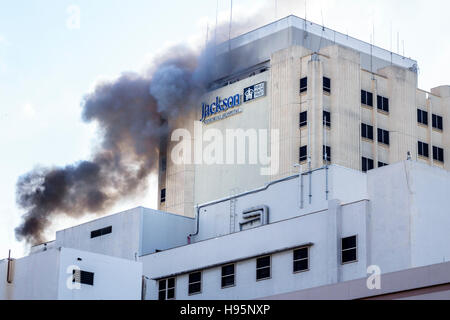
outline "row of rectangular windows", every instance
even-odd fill
[[[426,158],[429,158],[429,144],[419,141],[418,142],[418,155]],[[436,146],[433,146],[433,160],[435,160],[444,163],[444,149],[440,148]]]
[[[378,142],[388,145],[390,144],[390,138],[389,131],[378,128],[377,130]],[[366,139],[373,140],[373,126],[362,123],[361,126],[361,136]]]
[[[323,91],[329,94],[331,93],[331,79],[327,77],[323,77],[322,81],[323,85]],[[300,93],[308,92],[307,91],[308,85],[308,78],[306,77],[300,79]]]
[[[357,261],[357,235],[341,239],[341,263],[344,264],[352,263]],[[292,266],[293,273],[305,272],[310,270],[310,266],[309,262],[310,256],[309,251],[309,247],[302,247],[294,250],[293,249]],[[256,258],[256,281],[263,281],[271,278],[272,260],[270,255]],[[165,279],[159,281],[158,290],[158,300],[168,300],[175,299],[175,283],[176,279],[174,277]],[[223,289],[235,286],[236,264],[232,263],[221,267],[221,288]],[[200,294],[202,290],[202,271],[196,271],[188,275],[188,295]]]
[[[302,162],[307,161],[308,155],[307,146],[301,146],[299,150],[299,162],[302,163]],[[329,162],[331,162],[331,147],[327,146],[324,145],[322,150],[323,160]]]
[[[299,127],[302,128],[308,125],[308,115],[307,117],[308,112],[306,111],[302,112],[301,112],[299,116]],[[323,120],[323,125],[327,127],[331,128],[331,113],[327,111],[323,111],[323,116],[322,114]]]
[[[417,109],[417,122],[423,125],[428,126],[428,112],[420,109]],[[435,114],[432,114],[432,127],[439,130],[443,130],[443,119],[442,117]]]
[[[389,113],[389,99],[385,97],[378,95],[377,96],[377,108],[382,111]],[[361,90],[361,103],[368,106],[373,107],[373,94],[370,92],[363,90]]]

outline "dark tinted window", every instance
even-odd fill
[[[364,138],[368,139],[373,140],[373,127],[369,125],[362,123],[361,126],[361,136]]]
[[[300,146],[299,153],[299,162],[303,162],[307,160],[307,146],[302,146],[301,148]]]
[[[370,92],[366,92],[368,91],[361,90],[361,103],[365,105],[371,106],[372,108],[373,104],[373,94]]]
[[[201,272],[197,272],[189,274],[189,279],[188,292],[189,294],[193,294],[200,293],[201,291]]]
[[[307,248],[302,248],[294,250],[293,253],[293,272],[297,272],[306,271],[309,269],[309,248],[305,247]]]
[[[417,118],[418,123],[420,123],[424,125],[428,125],[428,112],[425,111],[420,109],[417,109]]]
[[[362,171],[365,172],[369,171],[370,170],[374,169],[374,161],[371,159],[367,159],[369,158],[362,157]]]
[[[94,273],[80,270],[73,270],[73,280],[71,281],[79,283],[93,286],[94,284]]]
[[[328,161],[326,162],[331,162],[331,148],[328,146],[323,146],[323,160]]]
[[[331,116],[330,112],[326,111],[323,111],[323,125],[329,127],[331,127]]]
[[[377,108],[380,110],[387,112],[389,112],[389,99],[385,97],[379,96],[377,96]]]
[[[378,142],[388,145],[390,144],[389,133],[390,132],[379,128],[378,129]]]
[[[269,256],[265,256],[267,257],[262,257],[257,259],[256,262],[256,279],[259,280],[270,278],[271,274],[271,257]]]
[[[300,93],[306,92],[307,90],[307,77],[305,77],[301,79],[300,82]]]
[[[421,156],[428,158],[429,156],[429,145],[426,143],[420,142],[419,140],[418,145],[418,154]]]
[[[300,118],[299,123],[300,127],[308,126],[307,125],[307,111],[300,113]]]
[[[350,236],[352,237],[342,238],[341,247],[342,245],[342,263],[346,263],[353,262],[357,260],[357,237],[355,236]]]
[[[323,78],[323,90],[328,93],[332,92],[331,91],[331,82],[330,78],[324,77]]]
[[[230,265],[224,266],[222,268],[222,275],[221,284],[222,288],[223,288],[236,285],[235,284],[235,265],[234,264]]]
[[[433,128],[440,129],[438,130],[443,130],[443,118],[440,116],[433,114],[432,117],[432,124]]]
[[[160,195],[161,199],[161,203],[164,203],[166,200],[166,189],[164,188],[165,189],[161,189],[161,193]]]
[[[434,146],[433,147],[433,159],[442,162],[444,162],[444,150],[441,148]]]
[[[91,238],[94,238],[106,235],[112,233],[112,226],[108,226],[108,227],[92,231],[91,234]]]

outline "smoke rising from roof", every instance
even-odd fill
[[[212,71],[232,66],[216,66],[214,43],[222,42],[220,35],[228,34],[228,23],[223,23],[210,33],[218,35],[202,50],[196,50],[184,45],[171,47],[153,60],[149,69],[142,74],[132,73],[124,73],[116,79],[99,83],[94,90],[86,95],[82,102],[82,120],[88,123],[97,123],[99,128],[99,143],[92,153],[91,159],[62,167],[37,168],[19,177],[16,188],[16,198],[18,206],[26,211],[21,225],[16,228],[16,238],[20,241],[24,240],[29,244],[37,244],[45,241],[44,232],[51,224],[54,217],[63,214],[74,217],[80,217],[89,213],[101,214],[113,206],[118,200],[143,192],[146,188],[149,175],[157,167],[159,156],[159,148],[170,132],[167,120],[189,111],[197,103],[200,96],[205,92],[207,84],[213,80]],[[233,34],[241,33],[255,26],[250,23],[256,20],[260,23],[261,19],[251,19],[247,18],[238,23],[233,23]],[[262,16],[260,11],[254,18]],[[226,60],[230,65],[234,61]]]

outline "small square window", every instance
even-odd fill
[[[362,171],[365,172],[366,172],[370,170],[374,169],[374,162],[373,160],[368,158],[362,157]]]
[[[327,127],[331,127],[331,113],[327,111],[323,111],[323,125]]]
[[[418,123],[428,126],[428,112],[420,109],[417,109],[417,118]]]
[[[331,162],[331,147],[327,146],[323,146],[323,160],[329,162]]]
[[[444,163],[444,149],[434,146],[433,147],[433,159],[440,162]]]
[[[170,278],[168,279],[161,280],[159,281],[158,292],[158,299],[161,300],[170,300],[175,299],[175,278]]]
[[[161,203],[165,203],[166,201],[166,189],[164,188],[165,189],[161,189],[160,197],[160,201]]]
[[[372,126],[362,123],[361,126],[361,136],[364,138],[371,140],[373,140],[373,126]]]

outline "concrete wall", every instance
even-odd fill
[[[142,263],[138,262],[67,248],[55,248],[43,252],[39,252],[14,261],[13,281],[10,285],[6,281],[7,260],[0,261],[0,300],[52,300],[61,299],[65,300],[118,299],[124,300],[141,298]],[[79,289],[70,289],[67,284],[72,285],[74,265],[82,270],[94,273],[94,286],[82,284]]]

